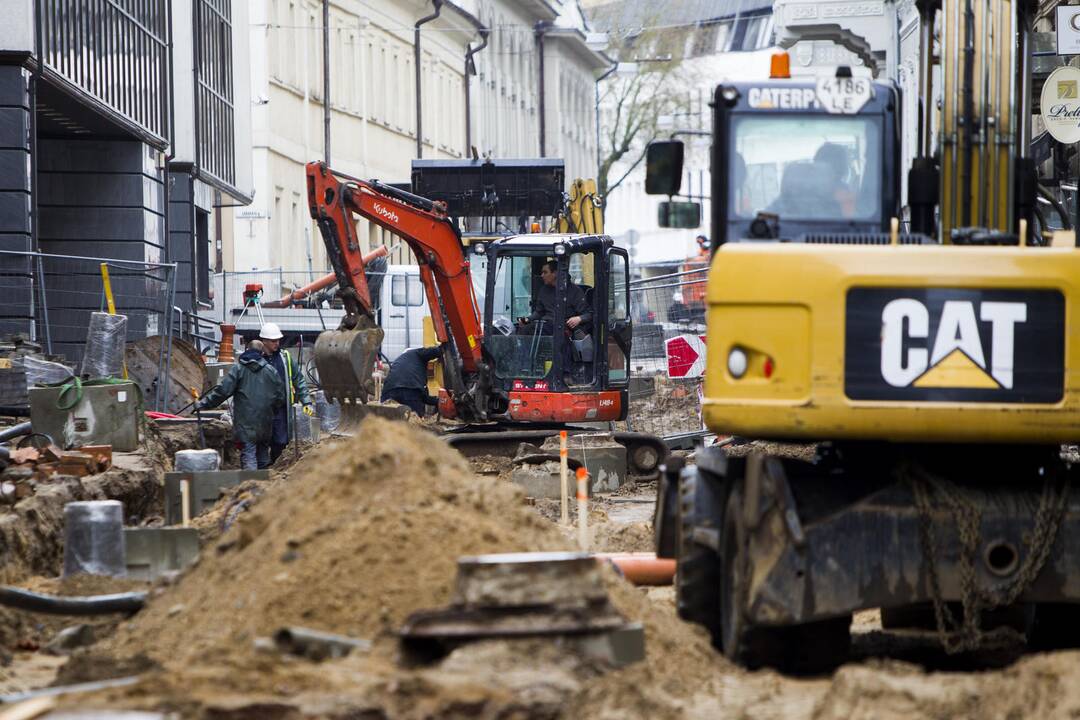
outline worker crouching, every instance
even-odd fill
[[[228,399],[233,397],[233,437],[241,446],[241,466],[246,470],[265,468],[271,464],[272,418],[285,407],[286,394],[284,385],[264,354],[264,344],[257,340],[250,342],[247,350],[241,355],[219,384],[214,387],[195,406],[197,411],[216,407]]]
[[[384,402],[392,400],[408,407],[421,417],[425,416],[426,406],[437,406],[437,399],[429,395],[427,389],[427,364],[438,358],[440,351],[439,347],[425,347],[406,350],[392,363],[384,385],[381,400]]]

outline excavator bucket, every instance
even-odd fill
[[[328,400],[335,400],[343,406],[365,403],[374,392],[374,381],[372,375],[384,334],[382,329],[374,325],[350,330],[330,330],[320,333],[315,345],[314,356],[321,387]]]

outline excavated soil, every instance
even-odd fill
[[[457,453],[406,425],[371,418],[354,438],[314,451],[291,469],[288,480],[274,481],[203,554],[202,560],[174,585],[155,587],[149,607],[119,628],[113,637],[73,656],[57,682],[141,674],[138,684],[66,698],[67,707],[165,710],[187,718],[707,718],[850,720],[928,718],[1080,718],[1080,651],[1028,656],[1001,670],[978,672],[929,672],[876,647],[884,636],[875,613],[859,614],[855,624],[856,660],[827,677],[791,678],[769,671],[749,673],[734,667],[714,651],[704,631],[677,620],[672,588],[637,589],[606,570],[611,600],[628,619],[645,624],[647,660],[614,672],[584,661],[556,643],[531,640],[482,642],[463,646],[436,664],[417,667],[399,655],[394,632],[411,611],[442,606],[450,599],[457,556],[476,553],[573,548],[574,538],[532,508],[515,488],[496,477],[475,475]],[[321,663],[280,655],[256,641],[289,624],[372,639],[372,650]],[[596,543],[619,543],[602,535],[628,535],[627,548],[636,550],[648,525],[609,529],[600,506],[591,513]]]

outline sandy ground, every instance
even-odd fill
[[[64,698],[64,707],[168,711],[185,718],[705,718],[852,720],[927,718],[1080,718],[1080,651],[1025,655],[1019,647],[991,656],[948,658],[928,633],[883,631],[876,611],[855,615],[852,660],[827,677],[796,678],[770,671],[744,672],[715,652],[702,630],[677,620],[672,588],[636,589],[609,572],[606,581],[613,604],[629,619],[646,625],[646,661],[617,671],[586,662],[556,644],[534,640],[492,641],[465,645],[437,663],[417,666],[400,654],[394,633],[410,611],[444,606],[452,591],[457,556],[487,552],[574,548],[577,531],[559,525],[559,501],[530,501],[505,480],[503,463],[478,458],[471,465],[429,436],[396,422],[369,421],[353,439],[325,443],[263,488],[243,488],[221,501],[200,527],[205,547],[200,562],[177,583],[152,588],[150,607],[128,621],[111,620],[98,643],[66,660],[14,648],[12,662],[0,670],[0,693],[14,692],[54,682],[65,683],[139,674],[136,685]],[[592,548],[599,551],[650,551],[655,483],[643,483],[594,499],[589,512]],[[280,626],[296,624],[372,640],[372,650],[321,663],[272,653],[258,642]],[[41,643],[67,623],[21,614]],[[25,582],[36,589],[70,593],[81,589],[38,578]]]

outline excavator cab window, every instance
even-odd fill
[[[553,316],[537,312],[535,298],[539,297],[539,286],[543,284],[540,274],[545,262],[549,260],[548,255],[507,255],[499,255],[494,263],[494,274],[491,301],[491,315],[484,343],[487,351],[494,361],[496,375],[501,378],[535,380],[547,376],[553,364]]]
[[[607,352],[608,378],[613,383],[626,383],[628,379],[628,364],[627,359],[630,347],[631,325],[629,310],[629,287],[628,258],[623,252],[612,250],[608,256],[609,269],[608,277],[607,317],[608,321]]]
[[[596,306],[597,264],[597,253],[593,251],[570,253],[565,259],[567,274],[560,287],[563,300],[560,326],[565,327],[564,334],[568,345],[563,355],[564,380],[568,386],[581,386],[594,384],[595,376],[595,359],[597,334],[595,321],[600,315]],[[577,318],[576,325],[570,328],[571,318]]]
[[[778,216],[781,223],[795,221],[875,220],[880,218],[881,138],[880,119],[872,116],[842,117],[756,114],[733,118],[729,205],[731,218],[753,220],[760,212]]]

